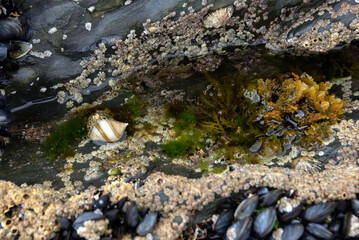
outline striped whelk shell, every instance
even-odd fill
[[[125,123],[117,121],[112,119],[108,119],[104,118],[96,122],[91,130],[90,134],[90,138],[94,143],[102,145],[102,144],[114,142],[121,140],[124,140],[127,134],[126,134],[125,130],[129,123]]]
[[[206,28],[218,28],[224,25],[228,19],[232,16],[234,10],[232,6],[228,6],[230,7],[223,8],[215,11],[206,16],[204,20],[203,19],[203,23]]]

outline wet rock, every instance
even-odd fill
[[[323,203],[316,205],[312,206],[306,209],[304,213],[304,219],[310,222],[319,223],[323,222],[335,209],[335,205],[333,203],[325,202],[327,203]]]
[[[329,231],[328,229],[323,226],[319,224],[313,223],[309,223],[306,228],[308,232],[309,232],[315,236],[320,238],[327,239],[334,239],[334,234]]]
[[[125,219],[127,224],[130,228],[134,228],[138,225],[139,221],[139,213],[136,204],[132,202],[127,208],[126,213]]]
[[[138,235],[143,236],[144,236],[152,231],[156,223],[158,217],[158,213],[157,212],[153,212],[146,215],[137,227],[136,232]]]
[[[233,220],[233,211],[231,210],[227,211],[225,211],[220,214],[217,219],[215,223],[213,228],[217,233],[219,235],[224,235],[226,232],[228,228],[231,224]]]
[[[283,228],[282,240],[296,240],[300,238],[303,234],[304,232],[304,226],[301,224],[299,223],[296,223],[288,225]]]
[[[227,240],[247,240],[251,232],[251,228],[252,226],[253,220],[251,216],[246,216],[248,217],[243,218],[235,223],[229,227],[226,233],[225,238]]]
[[[273,228],[277,218],[276,215],[276,211],[275,207],[272,207],[268,208],[259,214],[256,218],[254,224],[254,230],[261,238],[265,236],[272,231]]]
[[[236,210],[234,214],[234,217],[236,221],[246,218],[251,215],[252,215],[253,211],[256,209],[258,201],[258,197],[257,195],[253,195],[248,198],[240,203]]]
[[[270,206],[276,203],[276,202],[280,197],[282,193],[282,191],[278,189],[276,189],[271,191],[261,196],[260,197],[260,205],[264,207]]]

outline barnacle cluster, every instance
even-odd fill
[[[262,103],[265,107],[260,113],[258,120],[267,127],[266,136],[271,136],[275,135],[279,137],[283,136],[289,140],[298,137],[296,141],[300,141],[301,145],[309,147],[328,136],[329,126],[337,122],[344,111],[343,107],[344,101],[327,92],[333,84],[326,82],[316,83],[311,76],[305,73],[300,75],[292,74],[292,77],[282,76],[279,80],[261,79],[258,80],[258,93],[261,97]]]

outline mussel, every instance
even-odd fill
[[[16,41],[11,41],[5,44],[4,43],[0,43],[0,62],[5,61],[3,60],[7,59],[15,60],[27,54],[32,48],[32,44],[26,42],[20,41],[18,41],[14,40]]]
[[[31,26],[27,23],[22,23],[18,20],[14,19],[1,19],[0,22],[0,42],[4,42],[12,40],[28,41],[32,38],[33,32]]]

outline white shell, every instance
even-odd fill
[[[203,21],[204,26],[207,28],[218,28],[224,25],[227,20],[232,16],[234,10],[232,6],[228,6],[230,7],[223,8],[209,14]]]
[[[122,135],[124,134],[125,130],[128,125],[128,123],[124,123],[117,121],[109,119],[103,119],[99,121],[98,121],[96,125],[92,128],[90,135],[91,140],[96,141],[115,142],[121,139]]]

